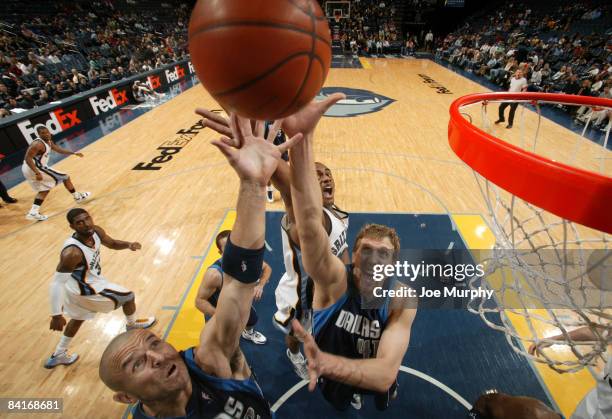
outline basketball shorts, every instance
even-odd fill
[[[81,295],[74,292],[66,287],[63,311],[69,318],[77,320],[89,320],[94,318],[97,313],[106,313],[114,310],[122,306],[126,303],[134,299],[134,294],[129,290],[119,285],[109,282],[107,282],[102,290],[93,295]]]
[[[22,172],[25,178],[35,192],[48,191],[69,178],[67,174],[56,171],[46,166],[38,167],[42,176],[42,180],[37,180],[34,172],[26,165],[22,165]]]
[[[306,331],[312,333],[313,317],[312,302],[314,286],[313,281],[307,276],[303,276],[300,281],[296,274],[294,278],[285,273],[279,282],[275,292],[277,311],[274,315],[273,320],[273,325],[285,334],[292,334],[291,322],[292,318],[298,320]]]
[[[297,275],[289,275],[285,272],[281,278],[275,291],[275,297],[277,309],[273,317],[273,325],[287,335],[290,331],[290,321],[294,318],[299,299],[298,290],[298,280]]]

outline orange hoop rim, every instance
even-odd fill
[[[448,130],[449,144],[457,156],[478,173],[496,185],[526,201],[560,217],[612,235],[612,209],[606,207],[612,203],[612,178],[598,173],[567,165],[530,152],[491,135],[473,125],[459,113],[461,107],[479,102],[498,101],[523,101],[530,103],[547,102],[612,108],[612,99],[561,94],[537,93],[516,93],[498,92],[466,95],[455,100],[450,107],[450,118]]]

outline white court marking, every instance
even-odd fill
[[[401,365],[400,370],[430,383],[445,392],[466,408],[468,411],[472,409],[472,405],[456,392],[441,382],[426,374],[414,369]],[[308,380],[302,380],[292,387],[274,403],[271,409],[272,412],[276,412],[290,397],[303,387],[308,384]]]

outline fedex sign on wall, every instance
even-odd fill
[[[38,123],[33,123],[29,118],[17,123],[17,126],[28,143],[29,144],[38,137],[36,130],[39,127],[45,127],[54,135],[73,127],[81,123],[81,120],[79,119],[77,110],[65,111],[61,107],[53,111],[48,113],[48,119],[42,121]]]
[[[107,91],[108,95],[101,98],[97,96],[93,96],[88,99],[90,103],[93,111],[96,116],[105,113],[114,109],[128,102],[127,93],[126,88],[120,89],[115,88]]]

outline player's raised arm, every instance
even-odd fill
[[[272,129],[267,142],[263,138],[263,124],[258,122],[254,135],[249,120],[232,115],[231,124],[233,143],[226,138],[212,142],[224,155],[240,179],[236,221],[224,249],[222,266],[224,274],[224,282],[219,298],[215,315],[201,333],[201,342],[196,354],[206,371],[222,378],[233,376],[230,361],[238,346],[240,335],[246,324],[254,294],[254,288],[262,273],[265,231],[265,221],[266,185],[276,168],[283,152],[301,139],[301,133],[279,146],[274,146],[271,141],[276,130]]]
[[[343,95],[334,95],[321,102],[313,102],[297,113],[286,119],[283,123],[283,127],[289,136],[297,132],[303,132],[305,137],[303,141],[295,146],[290,153],[291,183],[291,192],[293,209],[296,220],[304,269],[316,283],[320,290],[325,287],[325,293],[333,297],[339,297],[344,291],[342,280],[345,276],[345,268],[343,263],[333,255],[328,242],[328,235],[323,225],[323,206],[321,190],[317,177],[312,143],[314,130],[319,120],[328,108],[343,97]]]
[[[272,183],[279,192],[281,197],[290,222],[293,223],[294,219],[292,209],[290,189],[290,175],[289,166],[285,161],[281,160],[271,178]],[[232,145],[236,145],[233,139],[233,135],[229,125],[228,119],[219,114],[203,108],[197,108],[196,113],[204,118],[203,125],[210,128],[229,139]]]
[[[102,244],[108,248],[115,250],[129,249],[133,251],[141,249],[141,244],[137,242],[129,242],[115,239],[109,236],[101,227],[96,225],[94,229],[100,238]]]

